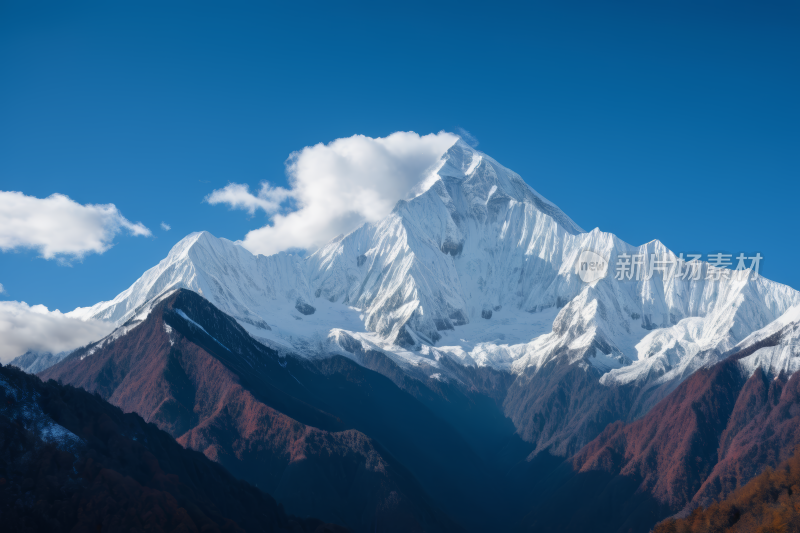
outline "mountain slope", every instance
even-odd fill
[[[331,532],[344,530],[315,520],[302,520],[286,515],[273,499],[251,485],[235,479],[223,469],[198,453],[184,449],[165,433],[146,423],[137,415],[127,414],[87,392],[53,382],[43,383],[37,378],[7,366],[0,368],[0,460],[0,508],[4,528],[10,531],[110,531],[133,528],[151,531],[220,531]]]
[[[640,419],[629,424],[614,422],[569,461],[571,467],[558,481],[564,488],[543,499],[522,522],[538,531],[554,530],[553,516],[547,509],[560,508],[580,491],[614,494],[606,501],[605,520],[598,520],[594,508],[598,498],[574,508],[573,527],[557,526],[562,531],[580,531],[592,515],[597,531],[648,531],[656,521],[722,499],[769,466],[774,466],[789,457],[800,443],[800,373],[788,374],[785,369],[795,367],[800,361],[796,340],[800,324],[798,311],[794,307],[774,323],[743,340],[721,363],[697,371]]]
[[[669,519],[656,526],[653,533],[732,533],[756,531],[786,531],[791,532],[800,531],[800,492],[796,491],[800,483],[800,454],[796,451],[794,455],[773,470],[769,469],[747,483],[722,501],[715,503],[704,509],[699,508],[683,519]]]
[[[612,269],[598,279],[585,283],[576,268],[587,250],[614,266],[619,258],[641,255],[651,262],[679,265],[682,259],[657,240],[635,247],[597,229],[586,233],[516,174],[460,141],[448,150],[430,179],[383,220],[339,237],[307,257],[286,253],[256,257],[237,244],[202,232],[187,236],[158,264],[113,300],[71,312],[72,317],[113,320],[119,327],[111,336],[70,356],[42,374],[87,387],[127,410],[137,411],[182,441],[276,495],[292,512],[317,516],[362,530],[402,517],[412,520],[401,528],[431,530],[453,528],[445,513],[473,531],[518,525],[541,530],[645,530],[658,519],[719,498],[784,455],[795,442],[796,338],[800,292],[745,271],[723,276],[708,263],[692,262],[696,276],[653,274],[619,279]],[[565,523],[552,509],[571,515]],[[571,494],[587,495],[576,504]]]
[[[166,430],[184,444],[201,451],[233,472],[275,495],[291,512],[320,516],[358,530],[370,530],[380,523],[383,531],[402,530],[438,531],[455,529],[451,522],[435,509],[428,496],[453,513],[474,507],[470,489],[481,485],[484,476],[479,468],[463,469],[464,464],[480,464],[478,459],[457,433],[387,379],[341,357],[314,362],[283,356],[253,340],[236,322],[193,292],[181,290],[166,295],[145,312],[102,342],[78,351],[42,374],[93,390],[127,411],[135,411]]]
[[[644,254],[649,260],[677,263],[678,257],[657,240],[635,247],[597,229],[585,232],[515,173],[460,141],[444,154],[437,170],[414,197],[399,202],[389,216],[336,239],[306,258],[284,252],[267,257],[253,255],[239,245],[203,232],[186,236],[160,263],[113,300],[73,311],[70,316],[111,320],[121,326],[150,301],[172,288],[190,288],[236,319],[255,339],[279,351],[313,358],[353,354],[352,346],[360,343],[364,350],[379,351],[411,375],[443,376],[458,383],[460,373],[450,362],[467,367],[487,367],[517,376],[504,401],[506,414],[535,449],[569,456],[597,435],[609,421],[638,419],[699,368],[712,366],[752,332],[768,325],[800,301],[800,292],[748,273],[742,280],[716,276],[707,263],[697,263],[698,278],[656,274],[642,279],[616,279],[613,269],[603,278],[586,284],[575,271],[581,252],[592,251],[614,266],[619,257]],[[583,391],[575,403],[559,400],[564,391]]]

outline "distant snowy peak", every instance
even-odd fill
[[[83,319],[91,318],[112,321],[120,325],[136,315],[138,308],[170,290],[184,288],[192,290],[208,298],[219,307],[242,322],[267,331],[269,327],[258,314],[258,308],[266,302],[281,296],[310,299],[311,296],[305,283],[301,260],[295,255],[283,253],[268,257],[256,256],[237,244],[225,239],[219,239],[207,232],[197,232],[189,235],[176,244],[165,259],[149,270],[128,289],[111,301],[99,303],[89,308],[80,308],[68,314]]]
[[[65,351],[54,354],[50,352],[29,351],[24,354],[19,356],[12,360],[9,364],[18,368],[27,373],[36,374],[56,364],[68,356],[73,351]]]

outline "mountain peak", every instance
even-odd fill
[[[470,201],[488,202],[493,199],[499,200],[506,197],[518,202],[528,204],[555,220],[560,225],[570,234],[584,233],[584,230],[568,217],[560,208],[540,194],[516,173],[505,167],[485,153],[481,152],[460,139],[443,155],[443,163],[437,174],[445,183],[456,179]]]
[[[800,302],[800,295],[761,280],[749,288],[722,284],[709,291],[705,280],[664,280],[660,277],[623,283],[609,275],[587,287],[576,273],[575,264],[583,250],[595,251],[611,262],[621,253],[672,253],[656,239],[637,248],[599,230],[586,233],[554,204],[540,195],[517,174],[459,139],[444,154],[428,188],[416,197],[400,201],[388,217],[337,237],[309,257],[283,253],[257,257],[241,246],[203,231],[185,236],[166,257],[114,300],[74,311],[73,316],[125,322],[146,302],[176,287],[193,290],[239,321],[258,340],[311,356],[326,355],[328,334],[337,328],[382,348],[401,365],[414,365],[425,346],[467,365],[484,365],[520,373],[559,361],[605,375],[603,385],[626,383],[651,375],[679,379],[704,362],[695,355],[711,350],[715,357]],[[677,343],[677,353],[666,352]]]
[[[175,244],[167,256],[176,257],[189,253],[189,251],[198,246],[204,248],[211,249],[228,248],[236,246],[241,248],[237,243],[221,237],[217,237],[208,231],[204,230],[199,232],[192,232]]]

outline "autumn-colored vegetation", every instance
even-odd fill
[[[653,533],[791,533],[800,532],[800,447],[793,456],[775,469],[768,469],[734,492],[727,498],[704,509],[698,508],[687,517],[679,520],[669,519],[656,526]]]
[[[96,395],[51,381],[45,383],[12,367],[0,367],[0,531],[31,533],[101,533],[118,531],[164,533],[243,533],[250,532],[323,533],[343,532],[341,528],[316,521],[289,516],[270,496],[245,482],[237,479],[198,452],[185,449],[167,434],[134,414],[125,414]],[[28,413],[35,413],[34,403],[52,420],[76,434],[82,442],[68,446],[44,439]],[[27,391],[24,402],[8,390]]]

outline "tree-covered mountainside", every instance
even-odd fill
[[[51,380],[46,383],[13,367],[5,366],[0,370],[0,530],[20,532],[108,532],[112,531],[185,532],[256,532],[329,533],[346,530],[315,520],[299,519],[286,514],[273,498],[248,483],[236,479],[223,468],[197,452],[183,448],[169,435],[135,414],[125,413],[93,394]]]
[[[682,519],[669,519],[657,525],[652,533],[791,533],[800,532],[800,447],[793,456],[774,469],[769,468],[732,493],[728,498],[704,508],[695,509],[689,516]]]

